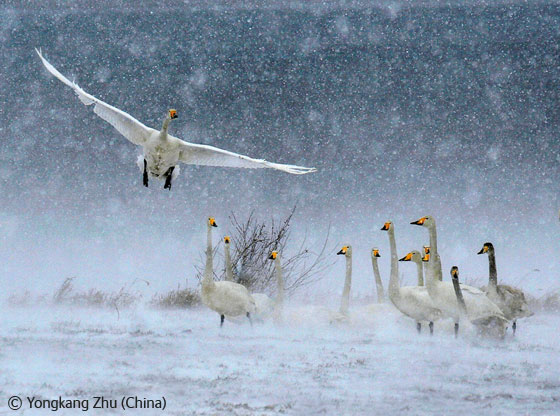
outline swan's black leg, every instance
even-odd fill
[[[433,335],[433,330],[434,324],[431,320],[429,323],[430,335]]]
[[[515,335],[516,331],[516,320],[514,320],[512,325],[513,335]]]
[[[459,323],[455,323],[455,324],[454,328],[455,338],[457,338],[459,329]]]
[[[166,173],[166,178],[165,182],[164,189],[168,189],[171,190],[172,173],[174,169],[174,165],[173,167],[170,167]]]
[[[419,322],[416,323],[417,332],[420,334],[421,332],[421,323]]]
[[[148,187],[148,177],[147,166],[147,162],[144,158],[144,162],[143,179],[143,185],[146,187]]]
[[[247,312],[246,315],[249,320],[249,321],[251,325],[252,328],[253,325],[252,320],[250,314],[250,312]]]
[[[222,327],[224,322],[225,316],[222,314],[220,317],[221,322],[220,323],[220,327]]]

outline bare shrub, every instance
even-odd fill
[[[123,308],[131,306],[139,300],[141,296],[133,293],[129,290],[131,285],[123,286],[118,292],[106,292],[96,289],[92,289],[82,292],[76,292],[72,282],[76,277],[66,278],[59,288],[53,293],[53,303],[58,304],[64,304],[77,306],[98,307],[110,307],[115,308],[119,313],[119,308]],[[135,279],[132,284],[139,280]]]
[[[273,250],[280,251],[286,294],[291,295],[297,290],[319,280],[322,272],[328,269],[335,262],[326,260],[326,251],[329,235],[329,229],[319,252],[314,252],[307,248],[307,236],[296,246],[291,238],[290,229],[291,222],[296,210],[295,205],[289,215],[278,223],[273,219],[268,223],[255,217],[252,211],[245,220],[239,219],[233,212],[229,217],[233,230],[231,237],[231,258],[236,282],[243,284],[251,292],[264,292],[274,295],[276,291],[276,280],[273,261],[267,260]],[[219,280],[223,280],[225,276],[225,268],[213,275]],[[201,280],[204,267],[197,266],[197,278]],[[221,244],[214,247],[214,256],[222,257],[218,250]],[[205,256],[201,256],[204,262]]]
[[[180,309],[193,308],[199,306],[201,303],[200,295],[197,291],[190,288],[181,289],[179,285],[177,288],[165,294],[155,294],[150,303],[154,306],[162,308],[169,308],[171,309],[176,308]]]

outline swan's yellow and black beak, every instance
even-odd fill
[[[218,227],[216,222],[214,218],[213,217],[209,217],[208,221],[210,226],[214,227]]]
[[[174,119],[178,118],[177,111],[174,109],[170,109],[168,113],[169,113],[169,115],[170,119]]]
[[[422,259],[423,262],[428,262],[430,258],[430,254],[425,254],[423,258]]]
[[[339,252],[338,251],[337,255],[345,255],[347,252],[348,247],[347,246],[343,246]]]
[[[230,242],[230,238],[229,236],[225,236],[224,238],[224,242],[225,244],[229,244]]]
[[[392,222],[385,222],[382,228],[380,229],[384,231],[385,231],[389,230],[391,223]]]
[[[411,223],[409,224],[418,225],[422,226],[424,223],[426,219],[426,217],[423,217],[419,219],[419,220],[411,222]]]
[[[272,251],[268,259],[271,260],[275,260],[277,257],[277,253],[278,255],[277,251]]]
[[[409,253],[405,256],[402,258],[398,260],[400,261],[411,261],[412,257],[412,253],[411,252]]]
[[[379,249],[375,248],[373,249],[372,250],[372,255],[375,257],[381,257],[379,253]]]
[[[487,245],[484,245],[481,250],[477,253],[478,255],[482,254],[487,253],[489,249]]]
[[[453,266],[450,272],[453,279],[458,279],[459,274],[459,270],[457,266]]]
[[[429,254],[430,252],[430,246],[423,246],[424,252],[425,254]]]

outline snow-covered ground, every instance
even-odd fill
[[[271,324],[250,326],[227,322],[220,330],[218,315],[207,310],[169,311],[140,308],[121,311],[119,319],[115,311],[61,307],[14,308],[3,307],[0,329],[0,414],[17,414],[7,408],[7,398],[16,394],[24,399],[21,414],[77,414],[77,410],[60,410],[56,413],[45,410],[30,410],[24,397],[33,396],[45,399],[91,399],[96,396],[119,400],[124,396],[154,399],[166,397],[166,410],[137,410],[134,414],[167,414],[171,415],[210,414],[268,415],[281,414],[313,415],[378,414],[429,415],[433,414],[560,415],[560,316],[542,314],[520,321],[517,336],[501,342],[460,337],[454,340],[449,325],[437,325],[433,338],[425,332],[418,336],[411,321],[390,315],[378,319],[356,316],[351,325],[303,324],[276,327]],[[90,410],[86,414],[112,412],[120,415],[122,410]]]

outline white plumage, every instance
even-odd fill
[[[210,217],[207,223],[207,238],[206,265],[202,283],[201,297],[204,304],[209,308],[217,312],[221,318],[221,324],[223,324],[225,316],[234,317],[245,315],[251,321],[251,316],[255,311],[255,303],[248,291],[243,285],[228,281],[224,281],[214,282],[213,277],[212,231],[212,227],[217,227],[214,218]]]
[[[167,129],[171,119],[177,118],[176,110],[170,110],[163,123],[161,132],[146,126],[127,113],[100,100],[85,91],[62,75],[57,69],[44,58],[40,50],[35,49],[48,71],[66,85],[73,89],[84,105],[94,105],[94,112],[101,118],[109,123],[131,142],[143,148],[145,164],[141,160],[140,167],[153,177],[167,179],[171,175],[175,176],[178,174],[174,170],[180,162],[188,164],[225,167],[248,168],[270,168],[293,174],[304,174],[316,171],[316,169],[292,165],[274,163],[261,159],[257,159],[207,145],[189,143],[167,134]],[[147,178],[144,183],[147,187]]]

